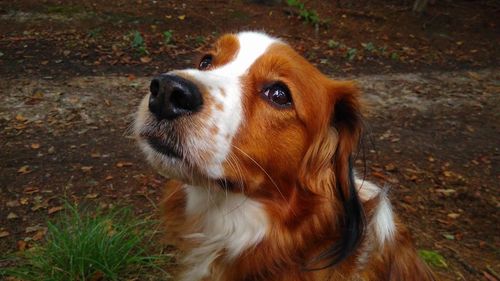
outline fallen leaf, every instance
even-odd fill
[[[147,63],[151,62],[152,58],[151,57],[143,56],[145,57],[141,57],[140,60],[142,63]]]
[[[481,80],[481,79],[480,75],[474,72],[470,71],[467,73],[470,78],[477,80]]]
[[[372,172],[372,174],[373,176],[383,180],[387,180],[387,176],[379,172]]]
[[[32,172],[29,168],[29,166],[27,165],[23,165],[25,166],[20,167],[17,172],[21,174],[27,174],[31,172]]]
[[[33,149],[35,149],[35,150],[40,148],[40,144],[38,143],[33,143],[29,146]]]
[[[57,207],[53,207],[48,209],[48,213],[49,215],[60,211],[64,209],[64,207],[62,206],[55,206]]]
[[[35,203],[33,207],[30,208],[31,211],[36,211],[40,209],[43,209],[48,207],[48,205],[47,201],[43,201],[45,202],[39,202]]]
[[[459,217],[461,215],[457,213],[449,213],[447,216],[452,219],[455,219]]]
[[[26,102],[29,104],[34,104],[38,101],[42,100],[44,97],[44,96],[43,92],[39,91],[37,91],[29,98],[31,99]]]
[[[443,237],[449,240],[455,240],[455,236],[451,234],[443,234]]]
[[[46,227],[36,226],[30,226],[25,228],[25,233],[31,233],[41,230],[45,230],[46,232],[47,228]]]
[[[33,234],[32,240],[37,241],[42,240],[46,234],[47,233],[47,229],[40,229],[42,230],[38,230],[34,236]]]
[[[470,132],[472,133],[475,132],[475,128],[469,125],[466,125],[466,129]]]
[[[39,189],[35,187],[26,187],[23,192],[23,193],[31,195],[32,194],[39,192]]]
[[[27,243],[25,241],[21,240],[20,240],[18,241],[17,242],[17,247],[18,251],[22,252],[26,249]]]
[[[11,234],[7,231],[0,231],[0,238],[3,238],[8,236]]]
[[[102,155],[98,152],[92,152],[91,155],[92,158],[100,158],[101,156]]]
[[[184,20],[186,17],[186,15],[181,15],[179,16],[178,17],[179,20]]]
[[[27,205],[29,203],[29,199],[24,197],[19,200],[19,201],[21,205]]]
[[[19,204],[18,200],[10,200],[12,201],[8,201],[6,204],[6,206],[10,208],[15,207],[16,207],[20,206],[20,202]]]
[[[83,172],[90,172],[92,170],[93,166],[82,166],[81,169]]]
[[[446,196],[449,196],[457,192],[455,191],[457,190],[451,189],[436,189],[435,191],[438,193],[442,194]]]
[[[8,221],[9,220],[16,219],[18,218],[18,215],[14,214],[16,213],[10,212],[7,216]]]
[[[49,154],[53,154],[55,152],[55,148],[52,146],[48,149],[47,153]]]
[[[107,176],[106,176],[105,180],[108,181],[114,178],[112,177],[114,176],[109,175]]]
[[[89,193],[91,194],[87,194],[85,197],[85,198],[90,199],[94,199],[98,197],[98,194],[96,193]]]
[[[395,165],[393,163],[389,163],[391,164],[388,164],[384,166],[385,170],[391,172],[396,170],[397,169]]]
[[[119,162],[116,164],[117,165],[115,166],[119,168],[132,166],[132,162]]]
[[[443,171],[443,175],[446,177],[451,177],[455,174],[453,172],[449,171]]]
[[[25,118],[22,114],[17,114],[15,117],[16,120],[20,122],[25,122],[27,120],[26,116]]]

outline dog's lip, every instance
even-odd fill
[[[168,144],[161,140],[161,138],[148,136],[146,139],[149,145],[156,151],[164,155],[175,158],[181,158],[182,156],[180,152],[171,145]]]

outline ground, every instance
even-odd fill
[[[494,1],[437,1],[422,15],[411,13],[409,1],[316,1],[306,1],[303,11],[279,1],[265,4],[248,1],[102,1],[22,1],[0,2],[0,154],[0,252],[7,253],[19,250],[43,238],[47,218],[53,218],[60,210],[61,198],[79,201],[93,201],[100,205],[129,204],[139,213],[155,215],[165,179],[148,167],[130,135],[129,129],[137,103],[147,91],[150,77],[173,68],[192,66],[194,57],[223,32],[253,29],[263,30],[285,39],[323,71],[336,79],[354,79],[362,89],[367,105],[365,138],[357,158],[358,172],[367,178],[390,188],[390,196],[400,217],[411,229],[419,249],[431,250],[442,255],[448,266],[434,268],[444,280],[497,280],[500,271],[499,186],[500,93],[498,3]],[[313,10],[319,11],[317,20],[310,16]]]

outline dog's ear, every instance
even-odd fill
[[[360,95],[358,90],[351,82],[339,82],[335,81],[331,83],[330,90],[333,100],[333,111],[331,117],[331,128],[337,132],[337,144],[335,153],[333,159],[333,165],[337,186],[340,196],[347,200],[350,196],[350,186],[353,185],[352,178],[352,156],[358,146],[362,132],[363,124],[363,120],[361,110]]]
[[[316,182],[320,181],[327,184],[316,184],[316,186],[322,186],[320,192],[328,192],[334,200],[333,204],[338,204],[338,219],[339,239],[313,261],[312,269],[319,269],[338,264],[350,256],[358,247],[362,239],[365,227],[365,214],[356,190],[353,167],[353,154],[356,150],[362,133],[363,124],[358,90],[352,83],[332,81],[329,90],[330,97],[332,101],[332,110],[329,127],[315,155],[323,163],[327,161],[328,169],[322,169],[329,172],[318,173],[318,175],[327,174],[329,178],[327,183],[325,177],[316,178]],[[330,157],[326,161],[325,156]]]
[[[335,81],[331,84],[330,92],[333,98],[333,110],[331,118],[331,128],[336,131],[338,140],[332,163],[334,172],[335,191],[343,207],[343,212],[340,223],[341,230],[341,234],[340,240],[322,255],[330,256],[330,265],[336,264],[347,258],[356,250],[360,243],[365,229],[365,215],[362,204],[358,196],[355,184],[353,165],[353,156],[359,143],[362,132],[363,125],[362,110],[360,100],[360,95],[358,90],[351,82],[339,82]]]

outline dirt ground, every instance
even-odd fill
[[[252,29],[264,30],[285,39],[326,73],[337,79],[353,79],[359,83],[368,105],[366,138],[357,159],[358,171],[369,179],[391,187],[391,198],[399,215],[412,229],[418,248],[435,251],[444,256],[447,266],[434,268],[444,280],[498,280],[500,271],[499,182],[500,95],[498,1],[437,1],[422,15],[412,15],[409,1],[304,1],[307,11],[318,10],[319,20],[311,24],[300,18],[298,9],[275,0],[273,6],[243,1],[0,1],[0,253],[10,253],[32,244],[44,238],[46,220],[61,211],[61,197],[95,202],[100,205],[132,204],[138,213],[155,214],[164,179],[148,167],[128,132],[136,105],[147,90],[150,77],[173,68],[190,66],[195,55],[222,32]]]

